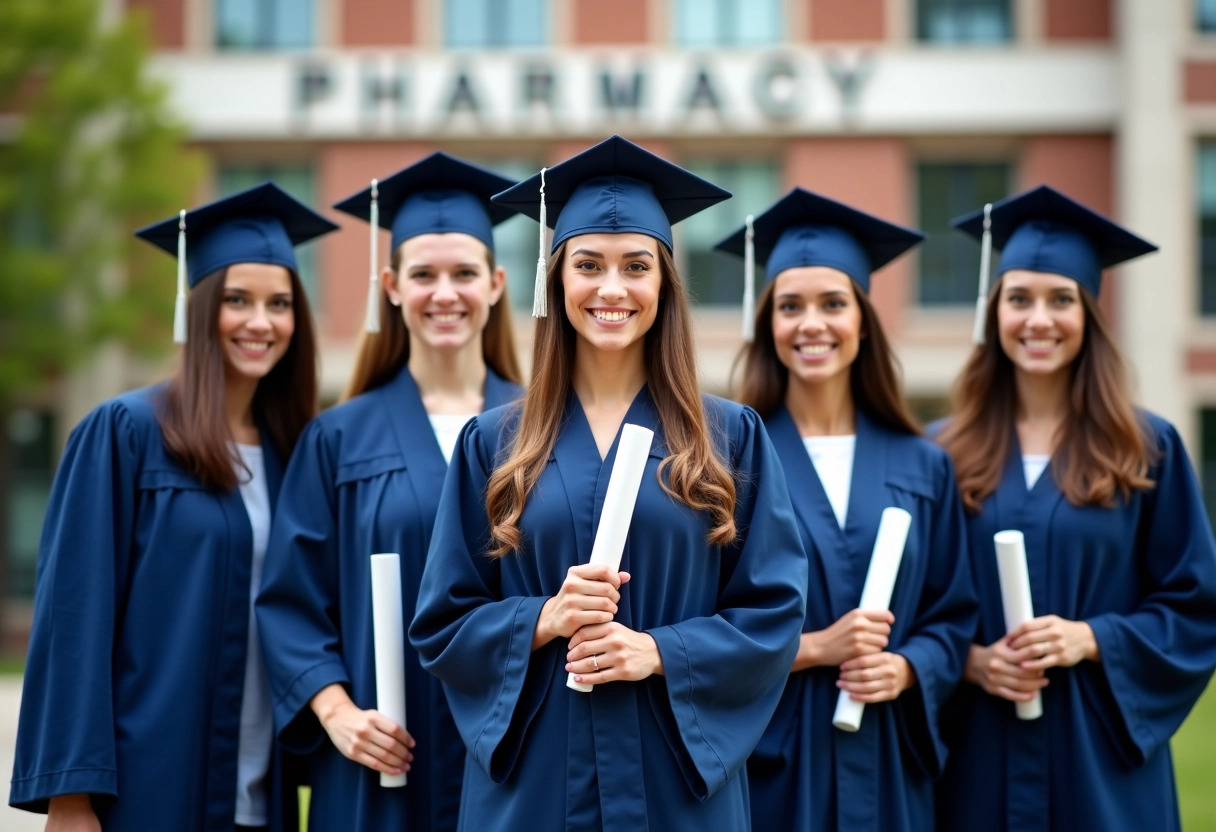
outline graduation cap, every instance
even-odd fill
[[[138,230],[134,234],[178,258],[178,283],[174,328],[174,343],[186,343],[186,287],[193,288],[205,277],[222,268],[240,263],[260,263],[283,266],[297,272],[294,246],[334,230],[339,227],[290,196],[273,182],[267,182],[191,210],[182,210],[177,216]]]
[[[366,325],[367,332],[379,332],[379,287],[378,228],[390,229],[392,251],[409,238],[428,233],[465,233],[481,241],[493,252],[494,246],[492,227],[516,214],[513,209],[491,203],[490,197],[512,185],[515,181],[442,152],[434,152],[420,161],[401,170],[382,180],[373,179],[369,187],[335,204],[333,208],[370,222],[370,254],[371,258]]]
[[[525,214],[540,222],[540,245],[535,288],[533,316],[545,317],[545,227],[551,225],[554,230],[550,254],[571,236],[594,233],[641,233],[658,239],[670,252],[673,247],[671,225],[729,198],[732,194],[619,136],[614,136],[495,195],[492,201]]]
[[[801,188],[794,188],[757,218],[749,216],[745,225],[717,244],[714,249],[742,257],[745,261],[744,322],[744,339],[751,342],[754,331],[754,269],[757,262],[766,266],[766,279],[771,280],[787,269],[805,266],[827,266],[845,273],[865,292],[869,291],[871,273],[923,241],[923,234],[888,222],[842,203]]]
[[[1049,186],[1040,186],[951,221],[952,226],[981,241],[981,269],[974,341],[983,344],[983,319],[986,308],[991,250],[994,246],[1002,251],[998,276],[1010,270],[1019,269],[1056,274],[1071,278],[1097,296],[1100,290],[1103,269],[1157,250],[1156,246]]]

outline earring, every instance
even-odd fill
[[[400,307],[401,303],[400,299],[396,298],[390,298],[390,302],[392,306],[396,307]]]

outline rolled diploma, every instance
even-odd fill
[[[612,571],[619,571],[624,547],[654,434],[652,430],[627,422],[623,427],[590,557],[590,563],[607,565]],[[573,673],[568,673],[567,687],[580,692],[590,692],[594,686],[575,681]]]
[[[1017,530],[1003,530],[994,534],[994,540],[1004,615],[1007,634],[1034,616],[1023,533]],[[1032,701],[1016,703],[1017,716],[1024,720],[1038,719],[1042,714],[1042,703],[1041,694],[1036,692]]]
[[[400,559],[397,553],[371,554],[371,569],[372,609],[377,711],[405,728],[406,722],[405,678],[404,657],[405,650],[401,582]],[[407,773],[393,775],[381,772],[379,785],[389,788],[406,786]]]
[[[895,581],[900,566],[912,517],[906,510],[896,507],[888,507],[883,510],[858,608],[867,611],[885,611],[889,609]],[[852,699],[847,691],[840,691],[833,719],[833,726],[848,733],[859,730],[865,704]]]

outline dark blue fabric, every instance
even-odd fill
[[[1177,431],[1162,418],[1143,414],[1161,458],[1149,473],[1157,487],[1117,501],[1115,508],[1075,507],[1062,496],[1049,467],[1028,492],[1016,438],[998,487],[967,525],[981,612],[976,644],[988,645],[1006,634],[992,538],[999,529],[1023,530],[1035,616],[1051,614],[1092,625],[1102,660],[1048,671],[1049,685],[1042,690],[1043,717],[1032,721],[1019,721],[1013,704],[965,683],[948,713],[947,737],[952,753],[939,791],[940,829],[1000,832],[1046,832],[1050,830],[1178,830],[1180,826],[1169,741],[1202,693],[1216,665],[1216,549],[1195,477]]]
[[[756,264],[766,265],[767,280],[771,280],[787,269],[806,266],[825,266],[837,269],[849,276],[863,291],[868,292],[871,274],[923,240],[924,234],[891,223],[842,203],[796,186],[753,221],[753,244]],[[745,256],[747,227],[743,225],[716,245],[714,249],[741,257]]]
[[[492,227],[514,215],[515,211],[489,201],[493,195],[514,184],[514,180],[438,151],[376,183],[380,227],[392,230],[392,250],[408,239],[426,233],[467,233],[494,250]],[[372,189],[369,187],[333,205],[336,209],[370,222]]]
[[[187,275],[188,286],[193,287],[203,278],[222,268],[240,263],[259,263],[284,266],[294,272],[298,270],[293,247],[336,229],[336,225],[293,198],[272,182],[265,183],[188,211],[185,216]],[[179,216],[175,216],[134,232],[137,236],[176,257],[178,252]]]
[[[37,574],[34,620],[27,660],[10,804],[45,813],[49,797],[89,793],[105,830],[232,830],[237,786],[237,749],[248,637],[252,536],[248,515],[237,489],[223,494],[205,488],[167,455],[154,410],[162,388],[149,388],[124,395],[98,406],[72,433],[58,470],[44,524]],[[295,785],[274,777],[278,787],[268,806],[273,828],[295,830]],[[283,464],[271,445],[263,441],[269,495],[278,495]]]
[[[745,762],[773,712],[793,658],[805,610],[806,562],[779,462],[754,411],[707,396],[706,407],[719,453],[738,473],[738,542],[724,547],[706,545],[709,519],[665,494],[656,479],[666,445],[653,402],[643,389],[623,420],[657,430],[628,535],[621,568],[633,577],[623,589],[617,621],[655,637],[666,674],[637,682],[607,683],[587,695],[566,689],[566,640],[558,639],[532,653],[532,638],[544,600],[557,592],[571,566],[588,561],[619,438],[602,461],[584,412],[572,393],[552,458],[530,494],[521,519],[524,550],[495,560],[486,556],[488,532],[484,492],[488,475],[509,446],[519,410],[493,410],[466,426],[449,470],[410,636],[426,667],[441,679],[467,749],[460,829],[465,830],[614,830],[680,832],[748,829]]]
[[[406,654],[407,727],[417,744],[406,788],[382,789],[378,773],[343,756],[331,743],[309,706],[312,696],[331,683],[344,684],[358,708],[377,707],[370,601],[370,554],[382,552],[399,553],[405,621],[411,620],[446,466],[414,380],[406,368],[395,379],[320,415],[306,430],[286,472],[256,609],[274,696],[276,728],[285,747],[309,755],[310,830],[392,830],[396,832],[455,829],[465,753],[437,679],[423,671],[413,650]],[[517,398],[521,388],[488,371],[484,399],[489,408]]]
[[[748,763],[754,829],[829,832],[893,832],[934,829],[933,782],[945,765],[945,749],[939,729],[943,709],[961,677],[976,621],[976,604],[966,553],[964,518],[951,463],[945,453],[925,439],[884,429],[859,412],[848,512],[842,531],[790,413],[783,407],[765,421],[783,465],[810,563],[805,633],[826,629],[859,603],[882,510],[890,505],[906,509],[913,516],[890,607],[895,617],[888,649],[907,658],[918,682],[893,702],[866,705],[859,732],[847,733],[833,727],[832,718],[838,696],[839,667],[812,667],[791,674],[776,714]]]

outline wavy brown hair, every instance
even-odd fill
[[[850,387],[855,406],[876,422],[897,432],[921,435],[921,429],[910,411],[902,394],[900,363],[888,341],[876,311],[866,294],[850,281],[861,315],[861,331],[866,335],[860,340],[858,353],[850,368]],[[735,361],[735,369],[743,368],[737,399],[742,403],[751,406],[763,417],[768,417],[784,403],[788,388],[789,370],[779,359],[773,336],[773,321],[776,279],[768,283],[759,300],[752,343],[744,345]]]
[[[404,322],[401,309],[392,305],[386,292],[381,289],[379,307],[380,333],[363,332],[360,338],[354,370],[342,395],[342,402],[383,385],[393,379],[408,363],[410,352],[409,332]],[[505,286],[499,301],[490,308],[486,325],[482,333],[483,356],[485,361],[500,377],[517,384],[523,383],[515,348],[507,290]],[[399,280],[404,242],[391,253],[390,267]],[[491,277],[497,267],[493,251],[486,245],[486,261]]]
[[[1153,488],[1148,472],[1156,457],[1148,425],[1138,417],[1131,403],[1125,364],[1092,293],[1077,285],[1085,315],[1083,343],[1070,368],[1068,412],[1059,429],[1050,469],[1060,489],[1072,505],[1112,506],[1116,495],[1126,500],[1133,490]],[[1012,441],[1018,404],[1013,364],[999,344],[998,310],[1002,281],[998,280],[990,293],[985,322],[985,344],[976,346],[955,384],[952,396],[952,417],[937,439],[953,460],[964,505],[970,513],[978,513],[984,500],[993,493],[1000,481]]]
[[[227,267],[205,276],[189,293],[187,317],[188,340],[183,347],[180,368],[169,383],[157,417],[167,451],[185,470],[211,489],[229,491],[239,485],[238,472],[243,466],[234,448],[225,408],[225,365],[218,329],[219,315],[225,292]],[[304,427],[317,411],[317,356],[315,332],[306,293],[295,272],[289,269],[295,330],[285,353],[257,386],[252,403],[254,422],[266,433],[284,462],[289,458]]]
[[[710,431],[721,427],[709,426],[699,388],[686,288],[665,245],[658,245],[658,259],[661,281],[658,317],[644,337],[645,376],[665,435],[669,455],[659,464],[659,482],[664,491],[695,510],[708,512],[712,521],[707,543],[720,546],[734,541],[737,533],[734,517],[736,486],[731,468],[718,457]],[[486,503],[494,546],[490,554],[499,557],[520,549],[523,536],[518,523],[529,494],[544,470],[561,428],[565,401],[572,383],[577,335],[564,312],[564,290],[561,277],[566,248],[564,243],[547,261],[547,301],[550,314],[538,320],[535,334],[532,375],[523,400],[519,424],[508,459],[495,469],[488,482]]]

